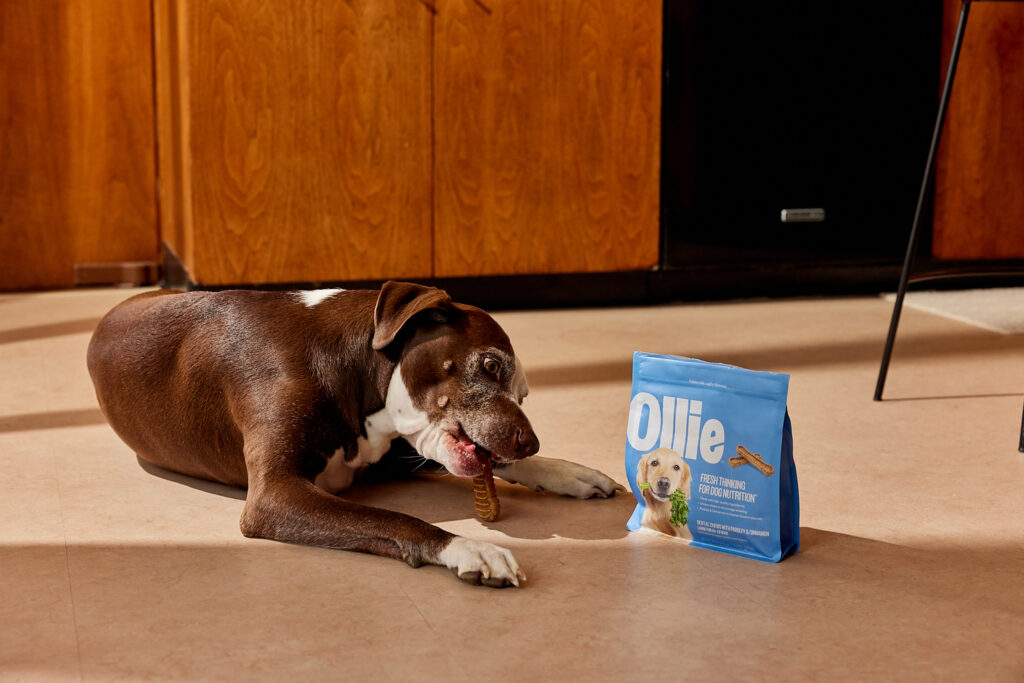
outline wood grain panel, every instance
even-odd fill
[[[933,253],[936,258],[961,260],[1024,258],[1024,150],[1024,3],[979,3],[972,4],[955,82],[950,101],[944,135],[937,155]],[[946,65],[960,4],[957,0],[945,0]]]
[[[66,178],[59,151],[68,147],[65,107],[56,89],[65,84],[63,38],[57,34],[61,24],[61,13],[56,3],[40,4],[0,2],[0,146],[0,227],[4,245],[0,252],[0,287],[7,289],[69,284],[73,278],[71,244],[60,234],[67,230]]]
[[[153,0],[154,37],[154,58],[156,77],[157,162],[161,238],[186,267],[190,270],[194,263],[194,246],[191,201],[191,157],[188,143],[188,48],[186,36],[185,5],[184,0]]]
[[[435,39],[435,276],[632,270],[654,266],[658,258],[658,185],[659,179],[661,3],[649,0],[621,4],[612,0],[504,1],[450,0],[439,6]]]
[[[0,288],[71,287],[76,262],[157,260],[150,6],[147,0],[127,0],[117,3],[96,3],[89,0],[41,0],[37,2],[0,2],[0,233],[5,247],[0,251]]]
[[[190,155],[194,254],[189,273],[201,284],[310,281],[388,277],[422,277],[431,275],[430,69],[431,13],[423,4],[398,0],[339,3],[327,0],[293,3],[252,0],[192,0],[188,6],[188,146]]]

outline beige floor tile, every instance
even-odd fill
[[[67,551],[62,541],[38,543],[21,543],[2,541],[0,545],[0,625],[0,680],[36,681],[59,680],[79,680],[80,668],[74,605],[69,578]],[[3,496],[3,505],[7,506],[7,498]]]
[[[362,555],[243,539],[237,529],[242,493],[143,468],[101,419],[83,361],[91,327],[107,309],[134,291],[102,290],[0,296],[0,679],[27,680],[512,680],[770,680],[1022,680],[1024,674],[1024,549],[1024,457],[1016,451],[1024,389],[1024,337],[1003,336],[917,311],[905,311],[884,403],[871,401],[890,306],[879,298],[837,298],[498,314],[526,366],[531,392],[525,406],[542,441],[541,455],[571,459],[602,469],[624,484],[623,449],[633,350],[673,353],[791,374],[790,397],[801,497],[803,550],[775,566],[625,532],[632,496],[579,502],[499,483],[503,516],[487,525],[473,518],[471,484],[450,476],[357,484],[350,499],[417,515],[448,530],[510,547],[530,578],[523,589],[498,591],[467,587],[439,567],[412,570],[398,562]]]
[[[0,516],[0,544],[27,543],[49,543],[63,545],[64,533],[55,456],[50,448],[30,436],[0,433]]]
[[[152,678],[175,680],[332,680],[383,677],[404,679],[426,670],[456,681],[467,678],[444,653],[443,637],[431,630],[401,586],[410,569],[396,562],[377,562],[375,558],[320,549],[287,546],[269,542],[241,541],[203,546],[180,544],[89,544],[70,548],[70,569],[75,595],[83,674],[86,680],[139,680]]]

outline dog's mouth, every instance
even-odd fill
[[[446,465],[450,471],[458,476],[477,476],[483,473],[485,463],[489,461],[494,464],[492,453],[471,439],[459,424],[456,431],[449,432],[452,442],[449,448],[450,453],[453,457],[451,462]]]
[[[460,425],[457,430],[453,435],[456,440],[456,447],[461,451],[467,455],[472,455],[481,461],[492,458],[492,453],[471,439]]]
[[[652,496],[659,501],[664,502],[671,500],[671,492],[663,492],[652,486],[649,490]]]

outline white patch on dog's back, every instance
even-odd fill
[[[338,293],[346,291],[340,288],[332,288],[328,289],[305,290],[297,293],[299,300],[307,307],[313,307],[330,297]]]

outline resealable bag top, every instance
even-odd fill
[[[788,375],[755,371],[693,359],[636,352],[633,361],[633,377],[625,457],[627,477],[638,504],[626,527],[634,531],[658,532],[690,544],[774,563],[799,549],[799,512],[797,479],[793,456],[791,427],[787,409]]]

